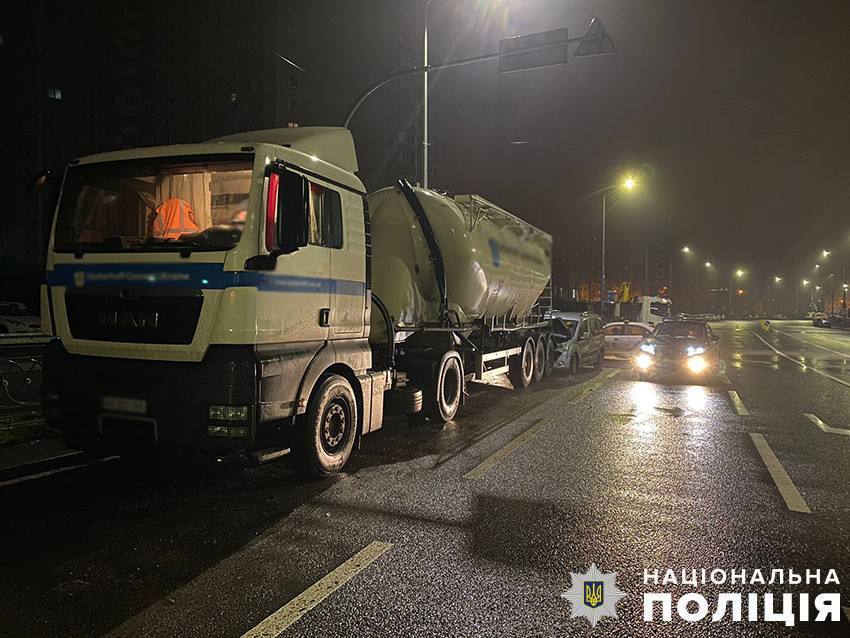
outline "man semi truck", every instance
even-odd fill
[[[177,446],[197,450],[216,459],[264,460],[292,450],[303,472],[322,476],[342,469],[361,436],[381,427],[385,409],[440,421],[452,420],[464,400],[466,382],[508,372],[514,386],[525,387],[545,374],[555,355],[548,322],[551,237],[477,195],[449,197],[404,182],[368,195],[359,179],[353,139],[345,128],[303,128],[246,132],[205,143],[111,152],[72,161],[66,172],[52,228],[42,300],[44,329],[54,336],[44,360],[44,414],[71,447],[136,453],[158,446]]]

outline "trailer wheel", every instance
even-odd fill
[[[428,417],[433,421],[445,423],[452,420],[459,410],[463,392],[464,378],[461,360],[456,351],[449,351],[444,354],[437,365],[432,381],[424,393],[423,415]]]
[[[552,373],[554,369],[554,364],[557,359],[557,353],[555,340],[550,336],[545,338],[546,344],[546,358],[545,375],[553,374]]]
[[[352,451],[358,427],[358,417],[356,400],[350,384],[343,376],[331,375],[324,379],[314,394],[299,429],[296,456],[300,472],[311,477],[324,477],[340,471],[348,460]]]
[[[547,362],[547,354],[546,350],[545,337],[540,337],[535,342],[535,355],[534,362],[533,381],[536,383],[542,380],[545,373]]]
[[[509,370],[508,375],[511,382],[515,389],[527,388],[531,383],[533,379],[535,352],[535,343],[533,338],[527,338],[523,345],[522,352],[509,358]]]

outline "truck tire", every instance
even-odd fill
[[[420,388],[411,386],[406,386],[392,389],[384,394],[384,408],[385,414],[392,415],[412,415],[421,412],[423,407],[423,393]]]
[[[358,417],[356,400],[350,384],[343,376],[332,374],[323,379],[311,398],[307,411],[298,425],[298,439],[295,452],[299,471],[306,476],[317,477],[325,477],[340,471],[348,460],[351,454],[358,430]]]
[[[541,381],[545,374],[547,363],[547,355],[545,337],[541,337],[535,340],[535,353],[533,379],[535,383]]]
[[[509,370],[508,375],[512,384],[515,389],[520,389],[528,387],[531,383],[533,379],[535,351],[535,344],[534,339],[529,338],[524,341],[521,353],[513,356],[509,358]]]
[[[456,416],[461,404],[463,393],[464,378],[462,362],[458,353],[452,350],[444,354],[439,362],[435,367],[432,383],[425,389],[423,399],[423,415],[435,422],[444,423],[450,421]]]
[[[557,353],[555,341],[551,336],[545,337],[546,347],[546,360],[545,375],[551,375],[554,369],[554,364],[557,358]]]

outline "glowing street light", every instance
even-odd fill
[[[712,263],[710,261],[706,261],[704,264],[705,268],[710,268],[712,267]]]
[[[820,263],[816,263],[815,265],[815,269],[819,269],[821,265]]]
[[[745,273],[742,269],[737,269],[735,273],[735,274],[738,278],[742,277]]]
[[[831,254],[831,251],[825,249],[822,251],[822,255],[825,259],[826,258]]]
[[[774,282],[776,283],[780,283],[782,281],[782,277],[778,276],[775,276],[774,278]]]
[[[690,247],[686,245],[682,248],[682,252],[686,254],[690,253],[691,251]]]
[[[624,189],[631,191],[637,184],[636,180],[632,176],[628,176],[624,181],[622,185]]]
[[[807,286],[810,283],[809,280],[805,279],[803,279],[802,282],[801,281],[803,287]]]

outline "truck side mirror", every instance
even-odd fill
[[[268,171],[268,199],[265,203],[266,211],[266,246],[268,254],[255,255],[246,261],[245,268],[249,270],[274,270],[278,257],[285,254],[291,254],[308,244],[309,232],[309,183],[306,178],[280,166],[273,166]]]
[[[285,169],[280,176],[280,192],[278,198],[278,212],[277,239],[278,247],[277,254],[290,254],[307,245],[309,236],[309,213],[310,201],[308,180],[304,177]]]

